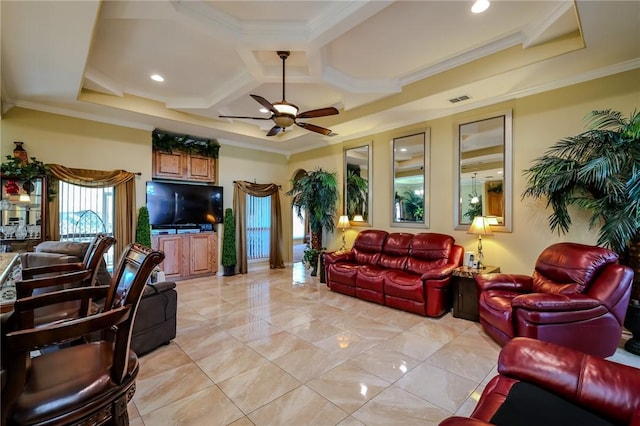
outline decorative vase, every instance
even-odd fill
[[[19,141],[15,141],[14,143],[16,146],[13,151],[13,156],[16,158],[20,159],[22,163],[22,165],[27,165],[28,161],[28,156],[27,152],[23,147],[23,142]]]
[[[26,226],[24,224],[20,224],[16,230],[15,233],[15,238],[18,239],[24,239],[26,238],[28,234]]]
[[[640,303],[633,302],[629,304],[624,322],[624,326],[632,333],[633,337],[626,342],[624,348],[629,352],[636,355],[640,355]]]
[[[23,183],[22,187],[25,192],[30,195],[33,190],[35,189],[35,185],[29,180],[28,180]]]

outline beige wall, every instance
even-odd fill
[[[482,238],[486,264],[499,265],[505,272],[530,273],[540,251],[554,242],[571,241],[592,244],[597,240],[597,230],[589,231],[583,211],[573,216],[574,224],[569,234],[559,236],[549,230],[547,218],[550,212],[545,209],[545,202],[536,202],[530,199],[520,200],[525,187],[522,171],[530,167],[533,161],[559,139],[583,132],[583,116],[592,110],[612,108],[627,115],[639,107],[640,93],[640,69],[616,75],[455,115],[347,142],[340,145],[292,156],[289,170],[311,169],[316,165],[337,173],[342,183],[342,146],[354,146],[369,142],[373,144],[372,188],[373,192],[373,228],[396,232],[418,232],[422,230],[391,227],[391,173],[390,140],[394,137],[410,134],[416,130],[430,128],[431,139],[430,190],[430,231],[450,234],[467,250],[477,250],[477,237],[453,229],[453,208],[455,123],[486,113],[497,112],[510,108],[513,112],[513,233],[497,233],[493,236]],[[339,234],[325,239],[326,247],[335,249],[340,246]],[[346,231],[348,247],[352,243],[359,229],[351,229]]]
[[[513,232],[496,234],[483,239],[486,264],[500,265],[503,271],[530,273],[538,253],[551,243],[559,241],[596,242],[596,232],[587,229],[584,213],[574,216],[574,226],[569,234],[559,236],[550,232],[547,223],[548,212],[542,203],[520,198],[525,183],[521,173],[550,146],[562,137],[574,135],[583,131],[583,116],[591,110],[611,108],[627,115],[640,106],[640,69],[628,72],[435,120],[295,155],[288,160],[284,156],[230,146],[221,141],[219,182],[225,189],[225,206],[232,206],[233,180],[242,180],[282,184],[281,195],[286,261],[290,260],[292,218],[289,198],[283,194],[290,189],[290,179],[298,169],[312,170],[318,167],[335,172],[342,183],[343,148],[371,142],[373,159],[372,179],[373,201],[373,228],[391,231],[419,232],[419,229],[396,228],[390,227],[391,171],[390,139],[429,127],[431,135],[430,212],[430,231],[450,234],[468,250],[476,250],[477,241],[475,237],[453,229],[453,214],[454,126],[456,122],[485,113],[511,108],[513,112],[514,191],[513,196]],[[142,173],[137,182],[137,205],[144,205],[144,182],[151,178],[151,143],[150,132],[13,107],[0,121],[1,156],[11,155],[13,141],[22,140],[29,154],[47,163],[57,163],[72,167],[108,170],[123,169]],[[325,236],[324,244],[329,250],[340,247],[340,234]],[[358,230],[350,228],[347,232],[347,241],[350,246]]]

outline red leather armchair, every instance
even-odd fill
[[[614,353],[620,340],[624,318],[629,303],[633,271],[628,267],[618,264],[618,254],[604,248],[574,243],[557,243],[545,249],[538,258],[532,276],[509,274],[481,274],[476,276],[479,293],[479,311],[482,328],[498,343],[503,344],[515,337],[528,337],[570,347],[594,355],[605,357]]]
[[[503,347],[498,360],[498,375],[487,384],[470,418],[451,417],[441,422],[440,426],[503,425],[540,425],[551,426],[560,425],[609,424],[639,426],[640,422],[640,370],[557,345],[527,338],[514,338]]]

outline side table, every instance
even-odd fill
[[[475,276],[479,274],[494,273],[500,272],[500,267],[494,266],[486,266],[482,269],[471,268],[462,266],[455,269],[452,274],[453,296],[453,316],[457,318],[461,318],[479,322],[478,299],[478,292],[475,280]]]

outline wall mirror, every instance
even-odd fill
[[[344,149],[344,203],[345,213],[349,218],[351,226],[371,226],[372,222],[371,211],[370,207],[372,203],[371,174],[372,156],[370,143],[366,145]]]
[[[494,232],[511,232],[512,210],[512,114],[510,110],[502,113],[495,113],[472,120],[457,124],[456,155],[457,165],[455,177],[454,216],[455,229],[466,230],[476,216],[488,216]]]
[[[412,227],[427,228],[429,224],[429,209],[428,184],[427,179],[429,175],[428,171],[429,161],[429,130],[422,132],[393,139],[391,143],[392,155],[392,174],[393,178],[392,187],[392,227]]]

